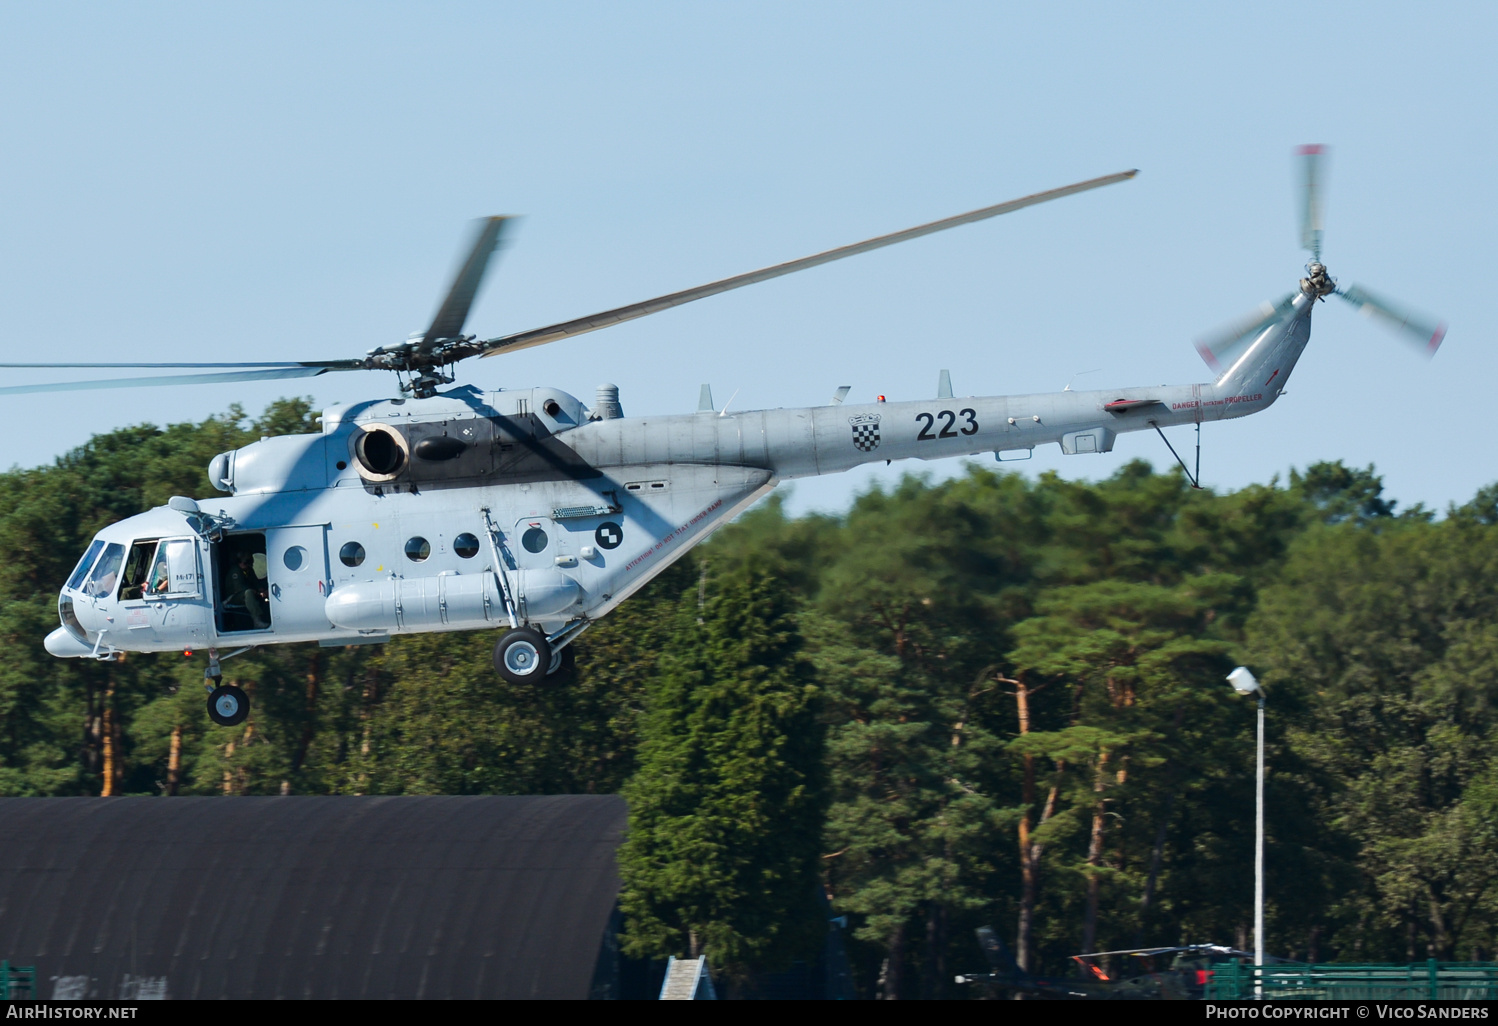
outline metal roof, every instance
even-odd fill
[[[619,885],[614,853],[626,829],[627,807],[617,796],[473,797],[0,798],[0,958],[37,967],[39,996],[142,997],[163,991],[172,998],[586,998]]]

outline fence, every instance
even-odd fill
[[[0,1001],[27,999],[35,999],[35,967],[14,966],[7,960],[0,962]]]
[[[1235,962],[1218,964],[1206,982],[1203,997],[1208,1000],[1243,1000],[1256,998],[1256,989],[1261,986],[1264,1000],[1498,1000],[1498,963],[1444,963],[1433,960],[1409,965],[1377,964],[1267,965],[1261,967]]]

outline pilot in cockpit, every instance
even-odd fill
[[[170,575],[168,563],[164,556],[157,561],[146,592],[149,595],[158,595],[166,593],[170,587]]]

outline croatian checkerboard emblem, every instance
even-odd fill
[[[850,417],[853,445],[862,452],[871,452],[880,445],[880,434],[879,423],[882,415],[876,414],[871,414]]]
[[[595,531],[595,540],[600,547],[611,550],[619,546],[623,539],[623,531],[619,524],[611,521],[606,521],[598,526]]]

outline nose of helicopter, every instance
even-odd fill
[[[92,654],[92,648],[76,638],[67,628],[60,626],[47,635],[44,644],[46,651],[55,657],[64,658],[78,658]]]

